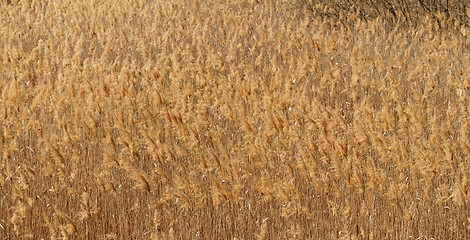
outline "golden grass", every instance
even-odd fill
[[[293,8],[282,2],[230,1],[95,1],[23,1],[0,4],[0,239],[367,239],[465,239],[470,237],[469,192],[470,125],[469,120],[470,72],[469,27],[449,23],[444,29],[435,19],[424,16],[417,26],[409,26],[401,19],[392,20],[381,18],[364,21],[355,13],[344,15],[340,23]]]

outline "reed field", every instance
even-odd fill
[[[424,8],[430,11],[415,12],[409,5],[395,5],[397,10],[378,10],[367,5],[341,8],[312,1],[288,1],[90,0],[79,1],[33,0],[9,1],[1,0],[0,9],[0,239],[391,239],[470,239],[470,5],[457,8]]]

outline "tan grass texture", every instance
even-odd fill
[[[470,70],[469,29],[463,25],[450,24],[443,28],[432,18],[423,16],[419,26],[408,26],[401,20],[390,21],[380,18],[363,21],[354,13],[342,16],[342,24],[290,7],[289,3],[245,1],[99,1],[12,1],[0,2],[0,239],[433,239],[470,239],[470,110]]]

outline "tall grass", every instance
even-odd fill
[[[392,22],[385,16],[363,20],[356,10],[339,19],[303,12],[284,2],[230,1],[105,1],[13,1],[0,3],[0,238],[7,239],[403,239],[409,238],[464,239],[469,237],[470,124],[469,119],[470,71],[469,28],[464,24],[441,25],[437,19],[424,17],[415,25],[407,24],[404,17]]]

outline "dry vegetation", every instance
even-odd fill
[[[298,0],[294,1],[294,6],[305,8],[311,12],[316,12],[316,15],[328,16],[338,19],[339,16],[346,11],[359,11],[358,17],[362,19],[367,19],[374,18],[388,14],[395,18],[400,16],[406,19],[406,24],[416,25],[420,23],[423,16],[427,16],[436,20],[438,25],[443,24],[451,18],[454,23],[465,24],[469,24],[470,17],[466,13],[467,6],[470,6],[470,0]],[[320,9],[325,9],[324,6],[328,7],[325,12]]]
[[[217,1],[28,1],[0,3],[0,239],[359,239],[465,239],[470,237],[470,111],[470,29],[456,23],[423,15],[416,26],[407,25],[405,18],[360,20],[359,12],[338,15],[339,19],[320,17],[307,9],[301,11],[281,2],[260,3],[243,1],[224,3]]]

